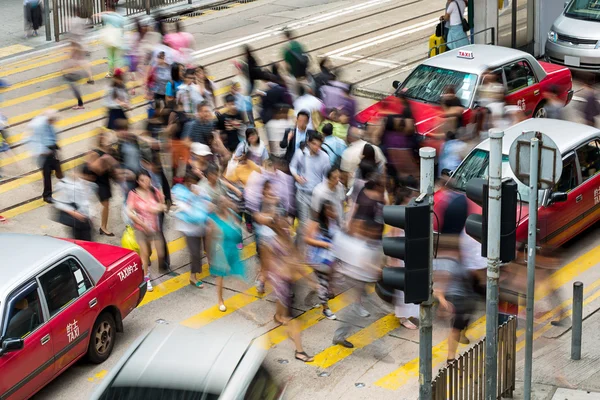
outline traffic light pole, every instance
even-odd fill
[[[429,252],[429,295],[428,300],[420,304],[419,353],[419,384],[420,382],[419,397],[420,400],[432,400],[432,390],[431,386],[432,378],[432,310],[433,298],[432,294],[433,254],[433,229],[430,229]],[[436,149],[429,147],[425,147],[420,149],[419,153],[420,157],[420,186],[421,196],[425,195],[430,207],[430,217],[429,226],[433,226],[433,202],[434,180],[434,161],[436,153]]]
[[[486,399],[491,400],[496,399],[497,383],[497,345],[499,293],[498,289],[500,258],[501,204],[502,186],[502,141],[504,134],[502,130],[491,129],[489,133],[490,144],[489,159],[489,187],[487,253],[487,282],[486,305],[486,336],[485,361]]]
[[[524,400],[531,400],[532,368],[533,333],[534,305],[535,271],[537,236],[538,188],[539,170],[540,141],[536,138],[531,138],[530,157],[529,188],[528,240],[527,251],[527,289],[526,312],[526,335],[524,385]]]

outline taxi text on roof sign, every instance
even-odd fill
[[[457,57],[460,58],[473,59],[474,57],[473,51],[465,50],[458,50],[458,52]]]

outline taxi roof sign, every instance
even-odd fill
[[[460,58],[470,59],[474,59],[474,55],[473,51],[467,50],[458,50],[457,57]]]

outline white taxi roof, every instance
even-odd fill
[[[429,59],[422,64],[425,65],[437,67],[479,75],[489,68],[496,68],[507,64],[511,62],[523,59],[527,60],[534,70],[539,80],[545,78],[547,74],[534,57],[529,54],[522,51],[506,47],[490,45],[479,45],[475,44],[461,47],[457,49],[448,51]],[[468,57],[459,57],[459,52],[467,52],[472,53],[472,58]]]
[[[0,238],[0,252],[2,259],[0,263],[0,301],[4,300],[10,291],[38,274],[47,266],[68,255],[74,255],[86,266],[86,270],[91,274],[92,280],[97,281],[105,269],[90,255],[82,248],[72,242],[48,236],[11,233],[1,233]],[[0,317],[2,313],[0,308]]]
[[[567,153],[594,137],[600,137],[600,130],[594,127],[573,122],[553,119],[534,119],[532,118],[519,123],[509,128],[504,131],[503,144],[502,150],[504,155],[508,155],[512,144],[516,138],[524,132],[533,131],[539,131],[550,137],[555,142],[563,156]],[[489,152],[489,147],[490,141],[487,139],[475,147]]]

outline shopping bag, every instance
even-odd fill
[[[121,246],[124,248],[132,250],[139,254],[140,253],[140,249],[135,237],[135,233],[133,228],[129,225],[127,225],[121,239]]]

